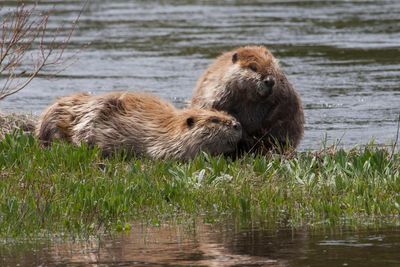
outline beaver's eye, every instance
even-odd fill
[[[253,63],[249,65],[249,67],[252,71],[257,72],[257,65]]]
[[[190,118],[187,118],[186,122],[188,127],[192,127],[194,125],[195,121],[193,117],[188,117]]]
[[[220,122],[219,118],[212,118],[211,121],[213,123],[220,123]]]

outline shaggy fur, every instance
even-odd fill
[[[223,54],[213,62],[198,80],[191,103],[192,108],[212,108],[225,111],[237,118],[243,127],[243,137],[240,143],[241,150],[248,151],[260,150],[265,151],[278,147],[297,147],[303,135],[304,129],[304,115],[300,97],[289,82],[280,67],[278,62],[267,48],[260,46],[245,46]]]
[[[60,139],[76,144],[85,143],[99,146],[106,155],[118,150],[124,150],[130,154],[160,159],[171,158],[186,160],[193,158],[201,150],[214,155],[224,153],[235,150],[236,144],[241,138],[241,126],[235,118],[223,112],[199,109],[188,109],[178,110],[170,104],[152,95],[140,93],[118,92],[95,96],[91,96],[87,94],[77,94],[61,98],[44,112],[37,127],[36,134],[43,145],[49,145],[54,139]]]

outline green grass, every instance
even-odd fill
[[[154,161],[134,158],[126,159],[120,156],[104,159],[97,150],[63,144],[55,144],[49,149],[41,149],[33,137],[28,135],[8,135],[0,143],[0,237],[38,236],[44,233],[74,235],[97,234],[110,231],[129,230],[131,222],[138,220],[156,223],[172,219],[188,219],[200,216],[210,222],[226,218],[233,218],[245,223],[263,223],[271,226],[284,224],[293,226],[331,224],[337,224],[349,220],[361,224],[369,220],[399,219],[400,210],[400,157],[398,151],[392,155],[391,151],[371,145],[346,151],[342,150],[311,152],[302,152],[290,158],[274,155],[266,157],[249,155],[235,161],[219,157],[200,156],[188,163],[172,161]]]

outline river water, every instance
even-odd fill
[[[149,91],[173,102],[182,107],[191,96],[196,80],[212,60],[223,51],[248,44],[265,44],[280,61],[289,79],[301,95],[305,109],[306,123],[305,135],[300,147],[302,150],[319,148],[326,134],[329,144],[340,138],[342,145],[349,146],[364,144],[374,139],[379,143],[389,143],[395,139],[400,108],[400,1],[263,1],[259,0],[241,1],[159,1],[98,0],[90,2],[80,18],[79,27],[74,34],[66,56],[78,51],[78,60],[50,79],[49,75],[56,70],[47,70],[28,87],[18,94],[0,102],[0,108],[6,111],[31,112],[38,114],[57,97],[79,91],[99,93],[114,90]],[[61,25],[68,25],[77,15],[82,6],[82,1],[42,1],[41,8],[46,9],[55,8],[48,27],[51,32]],[[16,1],[1,1],[3,15]]]
[[[69,242],[50,242],[19,243],[4,245],[0,245],[1,266],[58,266],[81,266],[85,265],[104,266],[268,266],[275,267],[292,266],[296,267],[307,266],[320,266],[331,267],[335,266],[376,267],[380,266],[391,267],[400,266],[400,226],[392,227],[356,229],[341,228],[312,231],[305,229],[291,229],[285,228],[273,230],[263,230],[258,228],[246,229],[239,229],[229,224],[217,225],[210,225],[202,223],[194,223],[189,226],[163,225],[159,226],[135,225],[130,232],[116,236],[90,240]]]
[[[97,0],[88,3],[66,53],[67,57],[78,52],[78,58],[63,71],[54,75],[57,69],[46,70],[23,91],[0,102],[0,109],[9,112],[30,112],[38,114],[57,97],[79,91],[98,93],[116,90],[149,91],[182,106],[190,99],[196,80],[212,60],[223,51],[247,44],[261,44],[267,46],[279,60],[289,79],[301,95],[305,109],[306,123],[305,135],[300,150],[319,148],[325,135],[330,143],[338,139],[347,147],[366,143],[375,138],[378,143],[389,143],[395,139],[400,106],[400,1],[263,1],[259,0],[239,1],[160,1]],[[139,266],[192,265],[219,266],[400,266],[400,228],[395,226],[364,230],[336,229],[318,231],[283,229],[272,230],[254,229],[233,229],[229,225],[215,226],[201,224],[189,230],[176,226],[149,227],[141,226],[134,227],[131,233],[115,237],[82,242],[5,242],[0,247],[2,266],[30,265],[83,265],[89,263],[102,265]],[[68,25],[77,15],[82,6],[82,1],[41,1],[40,9],[55,8],[49,24],[49,30],[54,31],[61,25]],[[0,1],[0,15],[5,15],[16,1]]]

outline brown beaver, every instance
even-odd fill
[[[187,109],[179,110],[170,104],[152,95],[142,93],[122,92],[117,92],[96,96],[81,93],[61,98],[48,108],[42,115],[37,127],[36,134],[43,145],[48,145],[55,139],[65,140],[75,144],[86,143],[92,146],[97,144],[106,156],[117,150],[123,150],[130,154],[160,159],[171,158],[185,160],[191,159],[200,151],[204,151],[214,155],[225,153],[235,150],[236,144],[241,138],[242,132],[240,123],[233,117],[224,112],[200,109]]]
[[[290,83],[281,69],[278,62],[267,48],[262,46],[245,46],[223,54],[216,59],[203,74],[198,81],[191,102],[191,107],[204,108],[212,108],[225,111],[237,118],[243,127],[243,137],[239,144],[240,151],[268,151],[277,147],[282,148],[297,147],[303,135],[304,129],[304,116],[301,101],[299,96]]]

